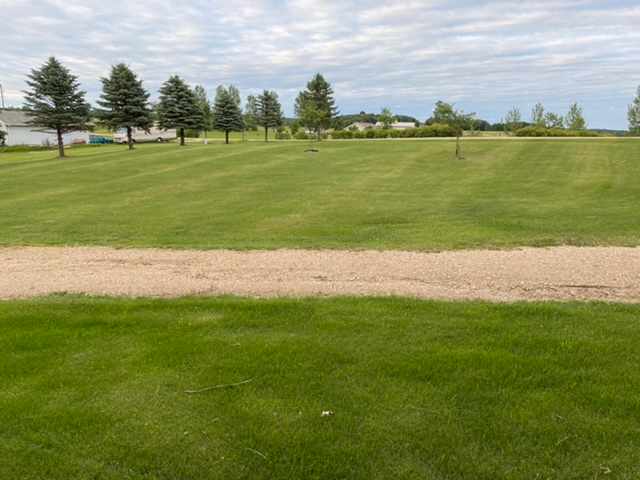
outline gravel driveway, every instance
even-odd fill
[[[260,297],[334,295],[395,295],[439,299],[479,299],[495,301],[542,300],[600,300],[620,302],[640,302],[640,248],[593,247],[524,248],[516,250],[475,250],[428,253],[393,251],[280,250],[270,251],[199,251],[156,249],[118,249],[98,247],[0,247],[0,299],[23,298],[64,292],[98,295],[172,297],[199,294],[233,294]]]

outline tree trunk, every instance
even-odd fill
[[[268,142],[268,128],[266,125],[264,128],[265,140],[265,142]]]
[[[185,145],[185,132],[184,128],[180,128],[180,145],[183,146]]]
[[[229,131],[227,130],[225,130],[225,143],[228,144],[229,144]]]
[[[129,150],[133,150],[134,148],[132,134],[132,129],[129,125],[127,128],[127,132],[128,146]]]
[[[462,153],[461,146],[460,137],[459,133],[456,137],[456,158],[458,159],[462,159]]]
[[[57,131],[58,147],[59,155],[60,159],[65,157],[64,144],[63,136],[61,131],[58,127]]]

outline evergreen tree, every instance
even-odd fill
[[[629,131],[633,134],[640,134],[640,85],[637,91],[637,95],[631,105],[629,105],[628,111]]]
[[[268,132],[269,128],[277,128],[283,125],[283,115],[281,106],[276,92],[264,90],[257,100],[258,106],[258,122],[264,129],[266,143],[268,140]]]
[[[234,131],[244,131],[244,123],[239,102],[239,95],[236,88],[232,86],[226,88],[221,85],[217,89],[214,107],[214,128],[225,132],[225,143],[229,144],[229,132]]]
[[[295,107],[295,112],[303,125],[316,132],[318,140],[320,139],[322,130],[330,127],[332,120],[338,113],[333,96],[333,91],[330,85],[319,72],[313,78],[307,85],[306,90],[300,92],[296,100]]]
[[[202,129],[204,132],[205,139],[207,136],[207,132],[212,129],[213,117],[213,112],[212,107],[207,95],[205,88],[201,85],[197,85],[194,89],[194,94],[196,98],[196,101],[202,116]]]
[[[57,61],[54,57],[50,57],[48,61],[39,69],[33,69],[28,76],[27,84],[31,88],[25,92],[25,102],[24,107],[28,112],[31,118],[29,123],[34,126],[55,130],[57,135],[59,154],[61,158],[65,156],[63,134],[74,131],[85,130],[89,121],[90,106],[85,100],[85,92],[79,89],[79,83],[76,76],[72,75],[69,70]]]
[[[573,130],[585,130],[587,127],[586,121],[583,115],[583,110],[577,103],[573,103],[564,119],[566,128]]]
[[[102,108],[97,113],[101,121],[111,129],[116,130],[120,128],[126,128],[129,149],[133,149],[132,128],[139,128],[149,131],[153,124],[152,113],[148,102],[149,94],[142,86],[142,82],[124,63],[112,67],[110,77],[101,79],[103,86],[103,92],[98,103]]]
[[[204,126],[204,120],[195,95],[189,86],[178,76],[174,75],[169,78],[162,86],[160,90],[160,97],[157,109],[158,124],[161,129],[170,129],[174,128],[179,130],[180,145],[185,145],[185,129],[202,130]]]

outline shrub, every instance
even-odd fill
[[[292,138],[290,133],[288,131],[279,129],[276,133],[274,137],[278,140],[289,140]]]
[[[540,126],[530,126],[519,129],[515,132],[516,136],[523,137],[596,137],[601,136],[596,132],[585,130],[568,130],[556,128],[548,128]]]
[[[295,139],[298,140],[306,140],[310,139],[310,137],[306,132],[302,131],[297,131],[294,136]]]

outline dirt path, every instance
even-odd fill
[[[397,295],[443,299],[481,299],[495,301],[536,300],[599,300],[629,302],[640,302],[640,248],[588,248],[566,247],[501,251],[478,250],[435,253],[358,251],[329,251],[290,250],[241,252],[224,250],[208,251],[186,251],[155,249],[117,249],[97,247],[0,247],[0,299],[21,298],[62,292],[125,296],[178,296],[196,294],[232,294],[258,296],[363,295]]]

